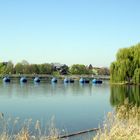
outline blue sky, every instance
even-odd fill
[[[91,64],[94,66],[109,66],[111,62],[115,59],[115,55],[118,49],[124,47],[128,47],[134,44],[137,44],[140,40],[140,1],[138,0],[0,0],[0,61],[6,61],[11,60],[16,63],[24,59],[31,63],[40,63],[49,62],[47,63],[56,62],[65,63],[69,65],[78,63],[87,65]]]

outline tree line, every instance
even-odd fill
[[[117,83],[133,83],[135,84],[140,83],[140,42],[139,44],[132,46],[128,48],[123,48],[118,51],[116,57],[116,61],[111,64],[110,69],[110,77],[112,82]]]
[[[34,64],[29,64],[26,60],[22,60],[24,61],[18,63],[14,65],[12,62],[12,61],[5,62],[1,62],[0,65],[0,73],[1,75],[12,74],[42,74],[59,75],[66,75],[73,74],[78,75],[85,74],[104,75],[109,75],[110,73],[108,68],[94,68],[91,64],[88,66],[81,64],[74,64],[71,66],[70,67],[65,64],[61,65],[63,64],[56,63],[58,64],[52,63]]]

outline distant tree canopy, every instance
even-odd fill
[[[13,61],[7,61],[9,62],[1,63],[0,64],[0,73],[5,74],[10,74],[14,73],[14,66],[12,62]]]
[[[116,61],[112,63],[110,67],[110,71],[111,81],[116,83],[121,82],[137,83],[140,83],[140,44],[138,44],[129,48],[124,48],[119,50],[116,56]]]
[[[61,74],[62,75],[69,74],[69,67],[67,65],[57,64],[57,66],[55,66],[55,64],[44,63],[42,64],[29,64],[26,60],[22,60],[24,61],[20,62],[15,65],[11,62],[13,61],[4,62],[0,63],[0,74],[4,75],[13,74],[52,74],[53,76],[53,73]]]
[[[103,75],[108,75],[109,73],[109,69],[107,68],[94,68],[91,64],[88,66],[81,64],[74,64],[71,66],[70,67],[65,64],[54,63],[48,64],[50,63],[36,64],[29,64],[26,60],[22,60],[24,61],[18,63],[14,65],[11,61],[0,63],[0,74],[4,75],[13,74],[44,74],[59,75],[78,74],[76,75],[86,74]]]
[[[71,66],[70,71],[71,74],[91,74],[92,72],[93,71],[84,65],[82,64],[75,64]]]

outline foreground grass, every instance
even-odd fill
[[[128,103],[128,100],[126,100],[124,104],[117,107],[115,112],[109,112],[103,126],[97,133],[93,140],[140,140],[140,107],[135,106]],[[31,119],[27,120],[18,130],[16,134],[13,130],[17,127],[15,126],[19,126],[19,118],[14,119],[14,121],[12,121],[10,120],[12,119],[5,120],[2,114],[0,114],[0,140],[59,140],[60,133],[58,129],[56,129],[54,121],[54,118],[52,118],[49,124],[48,131],[47,129],[48,134],[47,132],[41,129],[41,125],[40,121],[36,121],[36,122],[37,123],[33,124]],[[9,130],[9,126],[11,126],[11,122],[13,127],[12,129],[10,128]],[[29,126],[34,125],[34,129],[33,131],[33,127],[31,127]]]
[[[41,124],[39,120],[38,120],[34,123],[33,124],[32,119],[25,120],[25,122],[23,123],[21,123],[19,118],[14,119],[10,118],[6,119],[4,118],[3,114],[0,113],[0,140],[58,140],[60,132],[56,128],[54,124],[54,119],[53,117],[47,126],[45,126],[49,129],[43,130],[45,129],[41,129]]]
[[[127,99],[124,104],[124,105],[119,106],[116,108],[116,112],[113,113],[113,112],[108,113],[108,115],[106,121],[105,120],[104,124],[103,128],[99,130],[97,134],[93,139],[94,140],[140,140],[140,107],[135,106],[128,104],[128,103]]]

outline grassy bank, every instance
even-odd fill
[[[113,113],[113,112],[108,113],[108,115],[106,121],[105,120],[104,124],[103,128],[99,130],[97,134],[93,139],[94,140],[139,140],[140,138],[140,107],[130,105],[129,103],[128,105],[127,99],[124,104],[124,105],[119,106],[116,108],[116,112]]]

